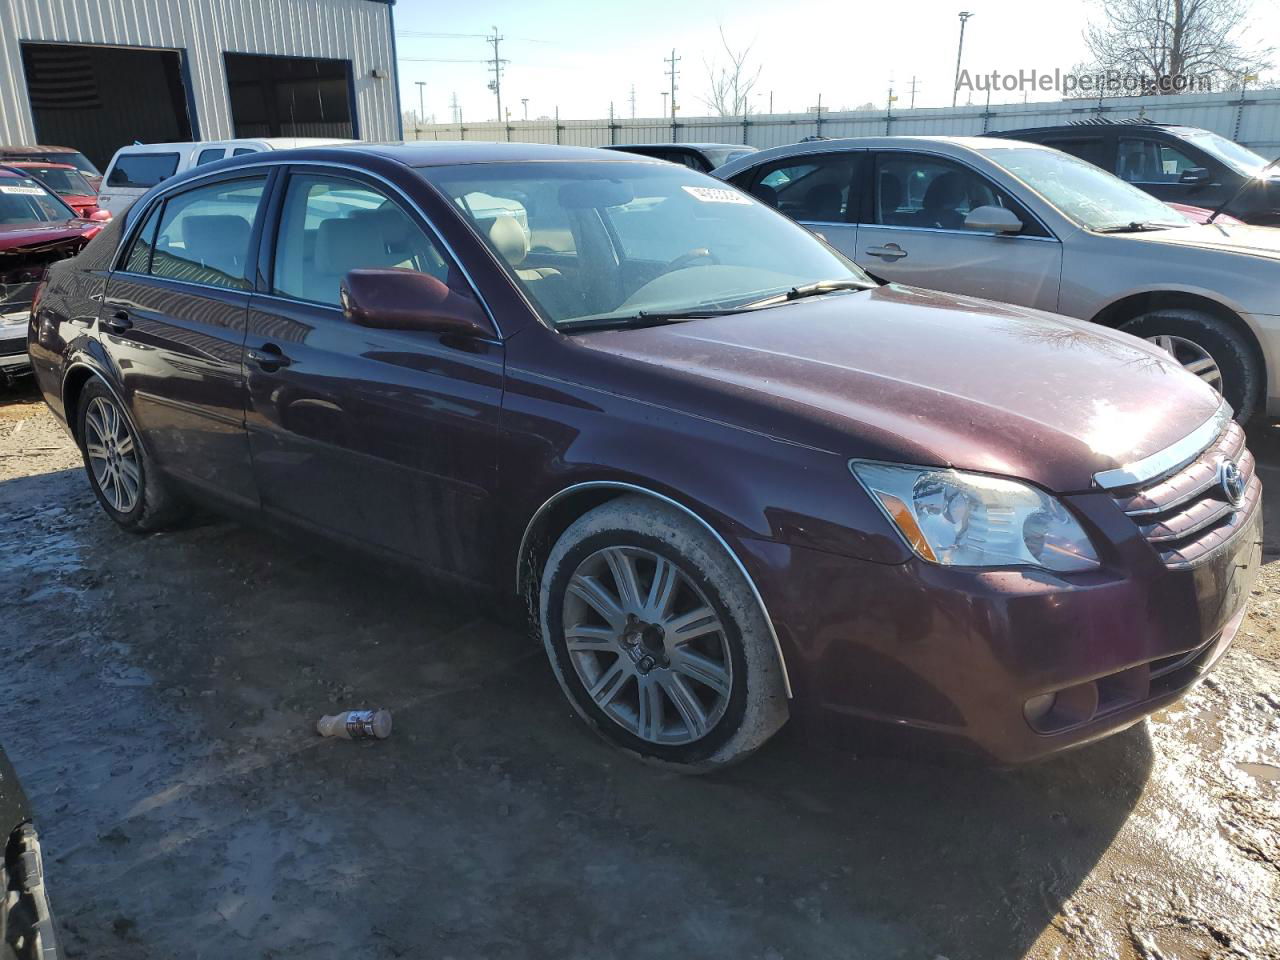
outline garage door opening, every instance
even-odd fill
[[[37,139],[40,143],[78,148],[100,169],[105,169],[116,148],[133,142],[168,142],[194,139],[179,51],[72,44],[23,43],[21,52]]]
[[[352,77],[350,61],[341,60],[224,53],[235,137],[312,137],[355,138],[357,134],[351,101]]]

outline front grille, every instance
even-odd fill
[[[1145,483],[1111,491],[1120,508],[1134,520],[1145,539],[1152,544],[1166,565],[1172,568],[1190,567],[1227,540],[1240,528],[1258,506],[1261,496],[1261,482],[1256,474],[1254,456],[1246,449],[1244,432],[1236,422],[1228,421],[1227,425],[1213,442],[1193,460],[1172,472]],[[1236,461],[1245,482],[1245,495],[1237,506],[1227,499],[1218,478],[1219,465],[1226,460]]]

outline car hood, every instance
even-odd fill
[[[1242,224],[1215,224],[1200,224],[1190,227],[1144,233],[1127,234],[1127,238],[1150,243],[1248,255],[1280,261],[1280,231],[1273,227],[1253,226]]]
[[[82,239],[87,225],[83,220],[67,220],[45,223],[12,224],[0,226],[0,254],[37,251],[44,247],[65,240]]]
[[[1154,347],[1126,334],[1037,311],[890,284],[870,291],[837,294],[760,311],[657,327],[580,335],[574,339],[589,349],[605,351],[624,364],[644,364],[662,394],[659,403],[844,456],[957,467],[1025,478],[1060,493],[1087,490],[1095,473],[1134,462],[1181,439],[1216,413],[1219,395]],[[635,378],[613,377],[612,390]],[[653,403],[653,394],[634,398]]]

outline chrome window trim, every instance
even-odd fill
[[[1230,407],[1224,399],[1211,417],[1185,437],[1171,445],[1144,458],[1116,468],[1096,473],[1092,479],[1097,487],[1109,490],[1145,483],[1180,468],[1193,460],[1214,441],[1230,421],[1232,412]]]
[[[555,493],[536,510],[528,522],[522,535],[516,560],[515,579],[516,594],[520,593],[529,536],[539,518],[555,503],[572,492],[587,489],[615,489],[641,494],[658,500],[678,510],[692,519],[708,532],[722,548],[744,578],[765,622],[775,650],[787,698],[793,698],[793,692],[785,659],[773,621],[769,614],[762,596],[742,561],[725,540],[709,523],[690,508],[676,500],[645,487],[621,481],[587,481],[570,485]]]
[[[1037,236],[994,232],[990,231],[975,231],[960,229],[919,227],[907,225],[894,225],[874,223],[863,223],[857,225],[872,230],[886,230],[929,233],[974,237],[998,237],[1004,240],[1031,241],[1057,243],[1062,243],[1056,236]]]
[[[462,274],[476,299],[490,320],[498,339],[505,339],[495,314],[483,296],[467,267],[453,247],[422,208],[398,186],[380,174],[346,162],[271,158],[273,159],[196,175],[157,194],[142,215],[140,222],[144,222],[152,204],[166,200],[170,194],[180,192],[207,179],[212,179],[242,170],[247,173],[259,169],[270,170],[274,168],[296,166],[309,166],[345,170],[376,180],[398,195],[400,199],[428,225],[429,233],[449,255]],[[118,264],[127,240],[122,239],[112,260],[113,264]],[[126,238],[132,237],[137,228],[135,224],[126,233]],[[435,188],[424,178],[419,178],[430,187]],[[250,289],[249,293],[262,293]],[[134,276],[153,276],[147,275],[130,274]],[[226,289],[216,287],[210,289]]]

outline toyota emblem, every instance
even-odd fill
[[[1218,471],[1218,482],[1228,502],[1233,506],[1238,506],[1244,497],[1246,486],[1246,481],[1237,464],[1231,460],[1223,460],[1219,466]]]

